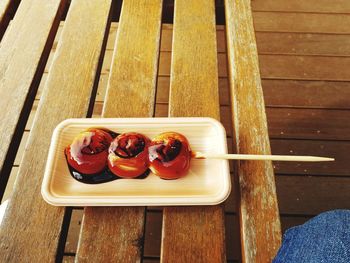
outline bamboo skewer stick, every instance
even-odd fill
[[[194,158],[199,159],[221,159],[242,160],[261,160],[282,161],[287,161],[308,162],[318,162],[332,161],[336,160],[333,158],[314,156],[304,156],[282,155],[266,155],[244,154],[213,154],[207,153],[195,152],[194,154]]]

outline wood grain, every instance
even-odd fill
[[[35,119],[35,125],[32,129],[13,192],[1,229],[0,242],[1,253],[0,262],[17,262],[25,259],[29,262],[51,262],[55,260],[65,209],[61,207],[53,207],[44,202],[40,193],[41,183],[52,132],[56,125],[63,120],[70,117],[86,117],[90,101],[90,96],[101,64],[99,61],[110,8],[110,1],[97,1],[73,0],[71,4],[59,46],[54,59]],[[44,6],[40,0],[37,6]],[[41,12],[39,16],[45,16]]]
[[[259,56],[261,72],[261,76],[266,79],[283,79],[306,80],[315,80],[338,81],[350,81],[350,74],[347,69],[350,65],[350,57],[337,57],[315,56],[302,56],[292,55],[288,56],[280,55],[262,55]]]
[[[291,1],[285,0],[252,0],[252,9],[255,11],[273,11],[286,12],[284,11],[293,12],[313,12],[326,13],[350,13],[350,5],[349,1],[345,0],[335,0],[331,1],[327,0],[310,0],[306,1],[302,0],[295,0]]]
[[[350,33],[349,22],[350,24],[350,17],[346,14],[328,14],[306,13],[302,13],[270,12],[258,12],[254,12],[254,25],[256,31],[273,32],[283,32],[316,33],[339,34],[346,34]]]
[[[6,14],[8,11],[10,5],[13,0],[4,0],[0,2],[0,22],[1,24],[4,18],[5,18]]]
[[[350,177],[316,176],[312,176],[292,174],[288,175],[282,175],[276,174],[276,181],[277,193],[279,204],[279,209],[281,214],[298,215],[316,215],[325,211],[337,209],[350,209],[348,186],[350,182]],[[231,195],[227,200],[225,204],[225,211],[231,213],[235,213],[237,212],[235,196]]]
[[[332,177],[294,176],[279,176],[276,178],[276,182],[279,204],[281,208],[281,213],[288,214],[295,214],[316,215],[322,212],[337,209],[350,209],[350,205],[349,201],[350,195],[349,187],[350,181],[350,177],[336,178]],[[319,205],[320,202],[322,206]]]
[[[329,140],[350,140],[350,124],[348,121],[350,118],[350,110],[337,110],[315,109],[300,109],[278,108],[267,108],[266,111],[268,117],[269,133],[271,138],[308,139],[316,139],[320,140],[324,139]]]
[[[350,100],[350,82],[328,81],[315,81],[293,80],[283,80],[263,79],[262,83],[265,101],[266,106],[290,107],[314,108],[337,109],[350,109],[349,98]]]
[[[299,108],[267,107],[266,110],[269,127],[269,134],[271,139],[306,139],[323,141],[321,140],[340,140],[338,141],[350,140],[349,133],[350,126],[346,120],[349,118],[350,110],[337,110],[305,108]],[[225,127],[227,136],[231,137],[233,134],[233,129],[231,123],[231,108],[224,104],[220,109],[221,122]],[[157,103],[155,114],[156,117],[167,117],[169,108],[167,103]],[[93,117],[100,117],[102,112],[103,102],[96,102],[93,113]],[[31,116],[35,115],[35,109],[32,110]]]
[[[131,0],[123,2],[122,10],[117,35],[108,84],[102,116],[107,117],[149,117],[153,116],[158,62],[162,4],[162,0],[144,1]],[[77,262],[139,262],[141,258],[143,243],[145,208],[141,207],[127,208],[123,207],[111,208],[102,208],[86,207],[84,213],[82,228],[77,255]]]
[[[255,40],[252,17],[249,0],[225,0],[225,11],[227,24],[226,31],[227,35],[228,59],[231,91],[232,113],[232,120],[235,132],[234,141],[237,153],[270,154],[270,145],[267,130],[267,124],[259,71],[257,50]],[[239,179],[239,206],[241,230],[242,256],[243,262],[270,262],[276,253],[281,241],[281,233],[276,192],[272,163],[268,161],[257,162],[241,161],[237,163],[237,175]]]
[[[277,154],[295,154],[318,155],[335,157],[336,161],[329,163],[322,163],[315,165],[303,163],[291,163],[275,162],[274,164],[275,172],[279,174],[311,175],[320,175],[325,176],[329,175],[342,176],[350,176],[350,164],[348,161],[348,153],[350,145],[350,141],[340,141],[304,140],[294,140],[272,139],[271,142],[272,153]]]
[[[350,96],[350,82],[328,81],[316,81],[294,80],[284,80],[262,79],[262,84],[264,95],[265,103],[267,107],[308,108],[333,109],[350,109],[350,104],[348,103]],[[157,86],[157,103],[166,104],[169,102],[169,95],[170,77],[162,76],[158,77]],[[220,106],[226,106],[230,105],[229,85],[228,78],[224,77],[219,79],[219,90]],[[103,93],[103,87],[101,87],[101,97]],[[316,92],[318,96],[314,96]],[[101,86],[106,84],[101,83]]]
[[[172,45],[173,49],[171,67],[169,111],[170,116],[207,116],[219,119],[218,76],[215,25],[215,9],[213,1],[208,1],[176,0],[175,7],[173,41]],[[163,213],[163,228],[161,262],[224,262],[226,258],[225,251],[224,216],[222,206],[212,206],[210,207],[165,207]]]
[[[6,183],[16,151],[20,141],[21,133],[23,132],[25,121],[30,111],[31,104],[34,98],[44,66],[46,60],[53,41],[53,37],[58,25],[58,21],[61,15],[63,8],[64,1],[47,1],[43,5],[40,0],[32,1],[27,0],[22,2],[12,23],[10,28],[2,40],[0,46],[0,80],[1,84],[0,89],[0,106],[2,110],[0,116],[6,125],[0,126],[0,192],[2,196],[3,187]],[[28,48],[28,43],[32,44]]]
[[[10,19],[10,14],[12,10],[11,10],[14,6],[14,0],[3,0],[1,1],[0,2],[0,39],[1,39],[9,23]]]
[[[346,34],[324,34],[302,33],[292,33],[286,32],[282,33],[270,32],[256,32],[256,38],[259,54],[283,54],[306,55],[329,56],[350,56],[350,35]]]

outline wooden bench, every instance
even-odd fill
[[[49,262],[62,260],[59,254],[66,238],[61,234],[67,230],[71,208],[53,207],[44,202],[40,193],[40,189],[52,131],[59,122],[67,118],[91,116],[104,54],[114,3],[110,0],[72,0],[63,29],[35,117],[13,192],[1,227],[0,242],[0,258],[2,262],[17,262],[24,259],[30,262]],[[0,105],[2,109],[0,116],[6,125],[0,126],[0,165],[1,169],[0,186],[3,193],[18,146],[63,12],[69,1],[57,1],[22,0],[15,15],[0,44]],[[102,117],[154,117],[154,110],[160,43],[162,0],[143,1],[131,0],[123,2],[103,110]],[[176,0],[175,5],[170,82],[169,116],[207,116],[220,119],[215,12],[214,1]],[[265,110],[261,86],[252,18],[249,0],[226,0],[225,4],[229,78],[230,82],[234,148],[237,153],[271,153],[267,130]],[[234,188],[239,209],[242,247],[242,261],[247,262],[268,262],[273,258],[280,244],[281,234],[272,162],[243,161],[235,163]],[[161,262],[226,262],[225,235],[223,205],[192,207],[163,207]],[[81,233],[76,258],[78,262],[135,262],[141,260],[143,246],[146,211],[144,207],[85,207]]]

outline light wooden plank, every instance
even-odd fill
[[[215,24],[215,12],[214,1],[192,1],[176,0],[175,6],[172,63],[171,67],[170,94],[170,116],[208,116],[219,119],[219,103],[217,58]],[[225,251],[224,217],[222,206],[212,206],[210,207],[165,207],[163,213],[163,230],[161,260],[163,262],[224,262],[226,258]]]
[[[5,189],[1,203],[2,203],[10,198],[12,194],[14,185],[16,180],[19,169],[18,167],[12,167],[11,172],[9,177],[8,182]]]
[[[274,12],[254,12],[254,25],[256,31],[273,32],[292,32],[317,33],[340,34],[349,34],[350,32],[349,23],[350,25],[350,17],[346,14],[328,14],[306,13],[296,13]]]
[[[255,40],[251,9],[249,0],[226,0],[225,4],[228,56],[228,60],[230,77],[233,127],[235,131],[234,138],[237,153],[271,154],[264,103],[260,79],[257,50]],[[239,161],[237,165],[237,173],[239,180],[239,199],[242,249],[242,262],[270,262],[279,248],[281,240],[281,232],[274,176],[272,163],[268,161]]]
[[[4,0],[0,2],[0,23],[1,23],[6,15],[6,14],[8,11],[10,5],[13,0]]]
[[[287,32],[283,33],[267,32],[256,32],[256,39],[259,54],[283,54],[306,55],[331,56],[350,56],[350,34],[323,34],[301,33],[291,33]]]
[[[23,134],[18,150],[15,158],[14,165],[20,166],[19,165],[23,157],[25,151],[25,147],[27,143],[29,136],[29,132],[27,131],[26,130]]]
[[[61,207],[54,207],[45,203],[40,194],[41,184],[51,137],[53,130],[58,123],[69,117],[82,117],[86,116],[90,101],[90,97],[98,70],[101,64],[100,58],[111,2],[98,0],[94,1],[72,0],[61,39],[40,103],[33,126],[16,182],[13,194],[10,200],[1,229],[0,242],[1,253],[0,262],[17,262],[25,259],[29,262],[51,262],[55,261],[65,208]],[[40,6],[46,6],[40,1]],[[44,16],[41,12],[39,16]]]
[[[20,1],[16,0],[3,0],[1,1],[0,2],[0,39],[1,39],[10,21],[13,10],[18,3]]]
[[[350,13],[350,5],[349,1],[345,0],[331,0],[333,1],[325,0],[310,0],[306,1],[302,0],[295,0],[291,1],[285,0],[252,0],[252,9],[255,11],[273,11],[286,12],[284,11],[293,12],[309,12],[332,13]]]
[[[161,47],[161,51],[166,51],[170,52],[172,49],[172,41],[173,29],[173,25],[165,25],[162,30]],[[217,48],[217,52],[221,53],[225,52],[226,49],[225,34],[224,28],[221,26],[217,26],[216,28]]]
[[[149,117],[153,116],[158,62],[162,4],[162,0],[144,1],[133,0],[123,2],[120,20],[112,63],[111,70],[102,116],[107,117]],[[141,260],[144,230],[144,221],[145,207],[92,208],[94,207],[85,208],[81,236],[78,248],[77,258],[78,262],[137,262]]]
[[[75,257],[73,256],[64,256],[63,259],[63,261],[61,262],[66,263],[74,263],[75,261]]]
[[[283,79],[306,80],[315,80],[338,81],[350,81],[350,72],[346,69],[350,67],[350,57],[336,57],[314,56],[304,56],[290,55],[286,56],[282,55],[265,55],[261,54],[259,58],[262,78],[269,79]]]
[[[170,81],[170,77],[164,76],[160,76],[159,78],[158,76],[157,89],[157,98],[156,103],[167,104],[169,101]],[[226,78],[219,78],[218,85],[219,83],[219,95],[220,105],[229,105],[230,103],[229,90],[228,79]]]
[[[30,105],[35,95],[43,69],[45,61],[48,55],[63,7],[65,1],[46,1],[44,5],[41,0],[23,0],[20,5],[10,28],[5,35],[0,44],[0,108],[1,108],[0,117],[6,124],[0,127],[0,185],[4,185],[6,181],[20,141],[21,133],[24,128],[25,120],[30,111]],[[31,43],[30,47],[27,43]]]
[[[170,67],[172,58],[170,52],[161,52],[160,56],[159,67],[159,73],[158,71],[159,76],[169,76],[170,74]],[[227,63],[226,54],[224,53],[218,53],[217,57],[218,71],[218,76],[221,77],[226,77],[227,75]],[[201,47],[197,47],[198,49]]]

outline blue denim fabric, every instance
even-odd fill
[[[304,224],[288,229],[284,235],[282,245],[273,261],[275,263],[287,263],[291,262],[296,263],[350,263],[350,210],[335,210],[333,211],[323,213],[313,218]]]

